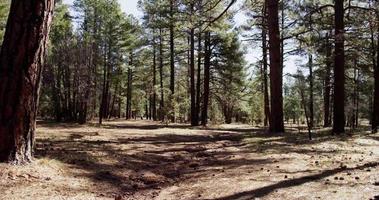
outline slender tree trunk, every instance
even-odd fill
[[[174,107],[175,83],[175,53],[174,34],[174,25],[175,27],[174,18],[174,0],[170,0],[170,91],[171,89],[170,101],[171,107],[170,105],[171,112],[170,116],[171,122],[175,123],[175,111]]]
[[[154,35],[153,42],[153,91],[152,108],[152,116],[154,121],[158,120],[157,119],[157,113],[156,104],[157,96],[155,87],[156,85],[156,48],[155,37]],[[153,30],[153,34],[155,35],[155,30]]]
[[[331,48],[332,48],[329,42],[329,35],[327,35],[326,38],[326,65],[324,83],[324,127],[330,127],[330,102],[331,84],[331,80],[330,82],[331,74],[331,61],[332,57],[331,52]]]
[[[270,131],[275,133],[279,133],[284,132],[283,111],[282,80],[281,54],[280,46],[280,38],[278,14],[278,0],[268,0],[268,17],[269,37],[269,41],[270,49],[269,47],[270,59],[270,79],[271,101],[271,116]]]
[[[377,57],[376,62],[377,62],[375,66],[374,64],[374,89],[373,108],[372,127],[372,131],[375,132],[377,132],[379,127],[379,36],[378,34],[377,43],[377,48],[376,55]],[[377,32],[379,33],[379,26]],[[377,18],[379,19],[379,15]]]
[[[210,32],[206,32],[205,35],[205,45],[204,50],[205,48],[204,63],[204,89],[203,100],[202,115],[201,113],[202,121],[202,125],[205,126],[207,125],[208,119],[208,112],[209,100],[210,80],[210,68],[211,52],[210,41],[211,37]]]
[[[107,58],[105,53],[103,56],[104,65],[103,68],[103,82],[102,91],[100,107],[99,112],[99,124],[101,125],[104,117],[107,98],[106,94],[107,90],[106,91],[107,83]],[[104,48],[106,49],[106,44]]]
[[[198,124],[198,114],[196,111],[196,97],[195,78],[195,65],[194,46],[195,41],[194,40],[194,28],[191,28],[190,33],[190,84],[191,102],[191,125],[193,126],[197,126]]]
[[[310,94],[309,99],[309,125],[310,129],[313,129],[314,125],[314,96],[313,92],[314,90],[313,65],[313,57],[311,53],[309,56],[309,61],[308,65],[309,69],[309,86],[310,84],[309,91]]]
[[[132,90],[133,84],[132,86],[133,76],[133,70],[131,68],[133,64],[133,57],[132,52],[130,55],[130,59],[128,71],[127,91],[127,97],[126,114],[126,119],[128,120],[132,118],[132,99]]]
[[[13,0],[11,4],[9,16],[0,55],[0,162],[11,162],[16,164],[20,164],[30,162],[32,158],[34,143],[37,111],[42,70],[50,28],[54,7],[54,0],[37,0],[33,1]]]
[[[164,121],[165,117],[165,111],[164,94],[163,77],[163,69],[164,65],[163,60],[163,35],[161,27],[159,30],[160,34],[159,36],[160,40],[159,47],[159,64],[160,82],[160,105],[159,109],[160,113],[160,120],[163,121]]]
[[[200,31],[198,34],[198,61],[197,78],[196,95],[196,111],[198,117],[200,113],[201,97],[201,72],[202,54],[202,35]]]
[[[345,132],[345,113],[344,109],[345,99],[345,69],[344,64],[345,66],[344,43],[344,0],[335,0],[335,54],[334,77],[334,96],[335,94],[334,103],[333,130],[333,133],[340,134]]]
[[[262,37],[262,45],[263,65],[263,70],[262,74],[263,78],[263,83],[264,103],[264,112],[265,116],[264,121],[264,126],[268,127],[270,119],[270,109],[268,83],[268,71],[267,73],[268,68],[267,49],[267,27],[266,18],[263,18]],[[263,11],[265,17],[266,16],[267,10],[265,4],[264,13]]]
[[[196,111],[196,97],[195,78],[195,58],[194,54],[195,48],[195,41],[194,37],[195,35],[195,31],[193,27],[191,27],[190,32],[190,80],[191,106],[191,125],[193,126],[197,126],[198,124],[198,114]],[[193,14],[194,6],[194,5],[191,5],[191,11]]]

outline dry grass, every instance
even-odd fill
[[[374,199],[379,193],[379,134],[370,134],[361,132],[350,137],[330,137],[327,130],[318,133],[313,141],[307,140],[307,134],[293,130],[283,135],[271,135],[258,128],[242,125],[224,125],[205,129],[193,128],[180,124],[166,126],[151,122],[138,122],[112,121],[99,128],[95,123],[85,126],[67,124],[39,123],[37,139],[36,158],[32,164],[25,166],[11,166],[0,163],[0,199],[174,199],[295,199]]]

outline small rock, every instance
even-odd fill
[[[350,176],[352,174],[349,172],[346,174]]]
[[[355,177],[355,180],[359,180],[360,178],[359,177]]]
[[[287,179],[288,177],[286,174],[284,178]]]
[[[342,177],[340,177],[339,180],[344,180],[344,178]]]

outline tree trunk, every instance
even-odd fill
[[[163,35],[161,27],[159,30],[160,34],[159,53],[159,63],[160,81],[160,105],[159,109],[160,113],[160,120],[163,121],[164,121],[165,117],[165,109],[164,98],[163,73],[163,69],[164,65],[163,60]]]
[[[201,97],[201,69],[202,51],[202,35],[200,31],[199,30],[198,37],[198,61],[197,78],[196,95],[196,111],[198,117],[200,113]]]
[[[271,102],[271,114],[270,121],[271,119],[270,127],[270,131],[275,133],[279,133],[284,132],[283,111],[282,80],[281,54],[280,41],[280,37],[278,17],[278,0],[268,0],[268,18],[269,36],[269,40],[270,68],[270,80]]]
[[[154,35],[153,42],[153,90],[152,107],[152,117],[155,122],[157,119],[156,98],[157,96],[155,87],[156,85],[156,48],[155,37]],[[153,34],[155,35],[155,30],[153,30]]]
[[[266,19],[265,17],[261,19],[263,19],[262,36],[262,45],[263,65],[263,70],[262,74],[263,78],[263,83],[264,103],[264,112],[265,116],[264,121],[264,126],[268,127],[270,119],[270,109],[269,100],[268,81],[268,74],[267,70],[268,68],[267,49],[267,26]],[[265,5],[263,10],[264,16],[266,16],[267,10],[266,5]]]
[[[324,81],[324,127],[330,127],[330,102],[331,84],[331,80],[330,82],[331,74],[331,61],[332,57],[331,52],[331,48],[332,48],[329,42],[329,35],[327,35],[326,38],[326,65]]]
[[[103,118],[105,115],[105,110],[107,98],[106,94],[107,92],[107,88],[106,90],[107,84],[107,71],[108,73],[107,66],[107,58],[105,53],[103,56],[104,63],[103,70],[103,84],[102,89],[101,102],[99,112],[99,123],[101,126],[103,119]],[[105,48],[106,50],[106,46],[105,44]]]
[[[194,34],[195,31],[193,27],[191,27],[190,32],[190,92],[191,106],[190,104],[191,110],[191,125],[193,126],[197,126],[198,124],[198,114],[196,111],[196,97],[195,78],[195,55],[194,57],[195,42],[194,38],[195,32]],[[195,5],[191,5],[191,10],[193,14],[194,6]]]
[[[309,99],[309,128],[312,129],[313,129],[314,125],[314,96],[313,92],[314,88],[313,73],[313,57],[311,53],[309,56],[309,61],[308,65],[309,69],[309,86],[310,84],[309,91],[310,94]]]
[[[174,61],[175,56],[174,32],[174,25],[175,27],[174,20],[174,9],[173,11],[174,5],[174,0],[170,0],[170,87],[171,93],[170,98],[171,110],[170,114],[171,122],[175,123],[175,113],[174,104],[175,84],[175,59]]]
[[[344,63],[345,65],[344,50],[344,4],[343,6],[344,0],[335,0],[335,54],[334,77],[334,96],[335,94],[334,102],[334,106],[333,129],[333,133],[339,134],[345,132],[345,113],[344,109],[345,97],[345,70]]]
[[[211,56],[210,37],[210,32],[206,32],[205,35],[205,45],[204,50],[205,48],[204,63],[204,89],[203,100],[202,115],[201,113],[202,121],[202,125],[205,126],[207,125],[208,115],[209,98],[210,82],[210,64]]]
[[[376,66],[374,66],[374,86],[373,111],[372,126],[372,130],[373,132],[377,132],[379,127],[379,34],[377,40],[378,41],[377,48],[376,56],[377,56],[376,62],[377,62]],[[379,26],[378,28],[378,33],[379,31]]]
[[[126,119],[128,120],[132,118],[132,99],[132,88],[133,72],[131,68],[133,64],[133,56],[131,52],[129,60],[128,76],[127,87],[127,97],[126,114]]]
[[[39,91],[42,71],[50,27],[52,19],[54,4],[54,0],[37,0],[33,1],[13,0],[11,4],[10,11],[3,43],[0,55],[0,162],[11,162],[16,164],[20,164],[30,162],[32,158],[35,134],[37,110],[39,97]]]

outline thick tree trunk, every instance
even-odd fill
[[[25,163],[31,161],[32,157],[36,125],[36,119],[42,70],[52,18],[54,6],[54,0],[36,0],[32,1],[18,0],[12,0],[6,31],[0,55],[0,162],[11,162],[17,164]]]
[[[344,109],[345,99],[345,70],[344,63],[345,65],[344,55],[344,23],[344,0],[335,0],[335,54],[334,77],[334,96],[335,94],[334,103],[333,130],[333,133],[339,134],[345,132],[345,113]]]
[[[329,35],[327,35],[326,38],[326,65],[324,83],[324,127],[330,127],[330,102],[331,84],[331,80],[330,82],[331,74],[331,61],[332,57],[331,52],[331,48],[332,48],[329,42]]]
[[[201,113],[202,121],[202,125],[205,126],[207,125],[208,119],[208,110],[209,102],[210,82],[210,64],[211,56],[210,37],[210,32],[206,32],[205,35],[205,45],[204,50],[205,48],[204,63],[204,89],[203,100],[202,115]]]
[[[271,114],[270,121],[271,119],[270,127],[270,131],[275,133],[279,133],[284,132],[283,111],[282,80],[282,76],[280,38],[279,26],[278,17],[278,0],[267,0],[268,12],[269,41],[270,67],[270,80],[271,102]]]

